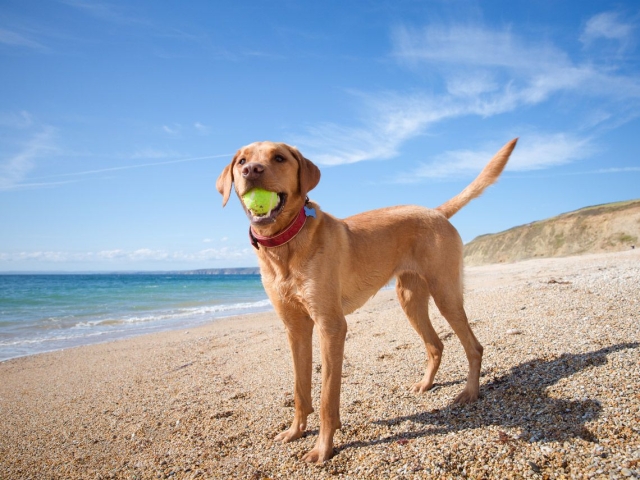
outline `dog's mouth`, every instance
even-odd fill
[[[254,225],[263,225],[270,224],[275,222],[278,216],[283,210],[285,206],[287,198],[287,194],[283,193],[277,193],[278,201],[276,205],[272,208],[268,212],[260,214],[251,210],[245,206],[245,211],[250,221]]]

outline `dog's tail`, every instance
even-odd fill
[[[473,199],[481,195],[485,189],[496,181],[502,172],[512,152],[516,145],[518,139],[516,138],[507,143],[491,160],[485,167],[475,180],[460,193],[440,206],[436,208],[448,218],[450,218]]]

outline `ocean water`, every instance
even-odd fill
[[[122,338],[157,331],[193,327],[221,317],[268,310],[272,309],[258,275],[193,275],[171,274],[78,274],[40,275],[0,275],[0,361],[22,356]]]

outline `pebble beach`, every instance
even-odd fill
[[[424,346],[406,319],[391,289],[381,291],[362,308],[349,316],[341,399],[342,429],[335,434],[335,457],[320,466],[304,464],[300,459],[316,442],[318,414],[310,415],[306,436],[287,445],[274,442],[276,434],[288,427],[293,415],[293,369],[284,329],[274,312],[219,319],[194,329],[157,333],[0,362],[0,479],[116,479],[194,478],[301,479],[526,478],[539,479],[640,478],[640,249],[624,252],[527,261],[467,268],[465,307],[474,332],[484,347],[479,401],[469,405],[451,405],[464,386],[468,365],[459,341],[431,301],[431,319],[446,348],[434,388],[420,396],[409,391],[409,386],[422,377],[426,359]],[[320,359],[317,338],[314,342],[314,403],[318,406],[320,389]]]

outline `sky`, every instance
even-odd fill
[[[591,205],[640,198],[640,5],[635,1],[384,1],[167,1],[4,0],[0,5],[0,272],[158,271],[258,265],[247,235],[248,221],[237,198],[233,197],[224,210],[214,182],[240,146],[267,139],[295,145],[322,170],[321,184],[309,194],[326,211],[342,218],[370,209],[410,203],[434,208],[460,192],[504,143],[519,136],[518,146],[498,183],[451,218],[464,241]]]

